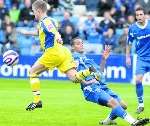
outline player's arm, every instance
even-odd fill
[[[107,58],[109,57],[111,49],[111,46],[109,45],[105,45],[105,48],[102,54],[102,57],[100,65],[100,72],[103,73],[104,71],[105,66]]]
[[[95,79],[98,81],[102,79],[103,77],[104,79],[104,70],[107,58],[109,57],[111,49],[111,45],[105,45],[105,48],[102,54],[102,56],[100,64],[100,70],[94,73]]]
[[[132,31],[130,26],[127,38],[126,49],[126,65],[129,66],[131,65],[131,60],[130,53],[132,44],[134,40],[133,32]]]
[[[38,29],[31,30],[23,29],[18,29],[17,32],[21,34],[34,36],[38,36]]]
[[[126,65],[129,66],[131,65],[131,60],[130,55],[131,45],[127,44],[126,47]]]

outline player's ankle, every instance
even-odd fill
[[[144,107],[144,103],[139,103],[138,108],[140,107]]]

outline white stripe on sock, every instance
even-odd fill
[[[124,117],[124,121],[125,120],[131,124],[132,124],[136,121],[131,115],[127,113],[128,114]]]
[[[138,107],[144,107],[144,103],[139,103]]]

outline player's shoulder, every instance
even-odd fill
[[[137,26],[135,21],[134,23],[133,23],[129,25],[129,29],[136,28]]]
[[[129,31],[130,33],[135,32],[139,29],[137,25],[137,22],[135,22],[129,25]]]
[[[51,23],[51,18],[47,17],[44,18],[40,21],[45,24]]]

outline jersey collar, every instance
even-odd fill
[[[44,19],[48,17],[49,16],[45,16],[41,18],[40,22],[44,20]]]
[[[143,29],[146,28],[147,24],[148,26],[148,20],[146,18],[145,22],[145,25],[143,26],[139,24],[138,23],[137,21],[136,24],[139,28]]]

